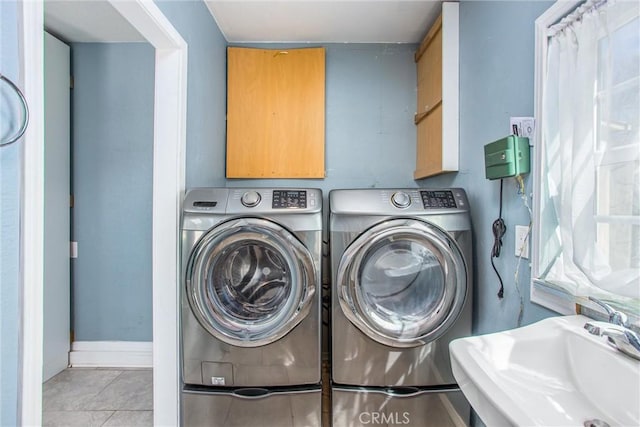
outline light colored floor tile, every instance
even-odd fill
[[[111,418],[110,417],[104,425],[106,427],[134,427],[153,426],[153,411],[116,411]]]
[[[43,413],[43,427],[98,427],[103,425],[114,413],[113,411],[47,411]]]
[[[86,402],[83,409],[94,410],[120,410],[143,411],[153,409],[152,383],[152,370],[147,369],[145,370],[131,370],[123,371],[106,387],[99,393],[93,396],[90,400]]]
[[[89,402],[107,386],[120,375],[123,371],[115,370],[77,369],[66,369],[43,384],[43,411],[47,412],[52,411],[66,411],[81,410],[85,409],[85,405]]]

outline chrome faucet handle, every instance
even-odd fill
[[[626,328],[622,326],[609,323],[605,321],[600,321],[590,320],[584,324],[583,328],[592,335],[599,336],[603,336],[605,331],[610,330],[624,331]]]
[[[601,335],[607,337],[609,342],[616,348],[623,353],[637,360],[640,360],[640,340],[635,332],[628,329],[621,330],[610,328],[612,329],[607,329],[601,332]]]
[[[628,328],[628,319],[625,314],[614,309],[610,306],[602,301],[594,297],[589,296],[589,300],[597,304],[603,308],[606,312],[608,316],[608,319],[610,323]]]
[[[599,326],[591,322],[587,322],[584,326],[584,330],[585,328],[589,333],[593,335],[600,336],[602,335],[602,328]]]

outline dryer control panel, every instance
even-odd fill
[[[308,188],[237,188],[229,189],[229,195],[226,214],[244,214],[249,213],[253,215],[270,214],[290,214],[320,212],[322,204],[322,195],[321,190]]]
[[[188,191],[185,196],[183,209],[184,213],[237,215],[246,214],[256,215],[274,213],[281,214],[312,213],[321,212],[322,206],[322,193],[320,189],[304,188],[195,188]]]
[[[381,215],[413,215],[432,214],[436,215],[445,214],[468,212],[468,204],[465,191],[460,188],[415,188],[381,189],[369,188],[367,189],[350,189],[332,190],[329,196],[331,213],[336,214]]]

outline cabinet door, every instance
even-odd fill
[[[314,48],[278,50],[228,47],[227,132],[227,166],[226,177],[231,178],[324,178],[325,104],[325,48]]]
[[[437,106],[442,100],[442,68],[443,64],[442,59],[442,17],[440,16],[428,33],[416,54],[417,62],[417,78],[418,98],[417,111],[418,115],[427,114]]]
[[[458,44],[459,40],[458,29],[458,3],[444,2],[442,13],[428,32],[416,53],[417,71],[417,109],[415,117],[417,128],[417,142],[415,179],[420,179],[439,174],[458,170],[459,119],[458,114],[458,83]]]
[[[427,115],[417,124],[417,135],[419,143],[417,145],[417,157],[420,161],[416,164],[416,170],[414,174],[417,179],[423,177],[433,176],[443,172],[443,158],[442,129],[442,105],[440,102],[436,107],[431,109]]]

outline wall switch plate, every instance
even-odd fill
[[[515,256],[524,258],[529,259],[529,226],[517,225],[515,227]]]
[[[70,244],[70,258],[74,259],[77,258],[78,258],[78,248],[77,241],[71,241]]]
[[[510,117],[510,128],[509,133],[521,137],[525,137],[529,138],[530,146],[533,140],[535,128],[535,119],[532,117]]]

